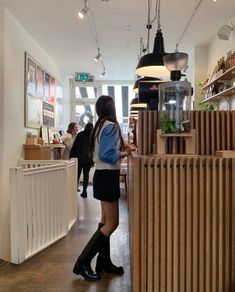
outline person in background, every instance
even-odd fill
[[[91,123],[87,123],[84,130],[78,133],[72,146],[70,153],[70,158],[75,157],[79,158],[78,159],[78,166],[77,183],[78,187],[79,185],[80,177],[82,170],[83,172],[83,190],[81,194],[83,198],[87,197],[87,188],[89,180],[89,174],[91,166],[94,165],[89,149],[90,143],[90,139],[93,128],[93,124]]]
[[[77,259],[73,269],[74,273],[83,277],[87,280],[95,281],[101,279],[100,272],[106,272],[122,275],[124,272],[123,267],[115,266],[112,262],[110,256],[110,237],[119,224],[119,209],[120,187],[119,175],[120,175],[120,159],[126,157],[131,153],[129,146],[125,146],[122,137],[120,128],[116,116],[115,104],[111,96],[101,95],[96,103],[96,110],[98,118],[91,136],[91,142],[90,149],[93,154],[95,165],[95,171],[93,179],[93,186],[94,198],[101,201],[101,217],[97,230],[90,239]],[[91,261],[98,252],[95,273],[91,267]]]
[[[70,151],[72,147],[74,140],[78,131],[78,124],[76,122],[72,122],[70,123],[69,123],[67,131],[61,138],[61,140],[64,144],[65,145],[65,149],[63,153],[63,159],[65,160],[69,160],[70,156]]]

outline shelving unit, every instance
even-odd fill
[[[212,102],[216,102],[225,97],[227,97],[227,98],[232,96],[235,95],[235,86],[233,86],[220,92],[204,99],[202,102],[203,103]],[[235,66],[234,66],[220,76],[202,87],[202,90],[205,90],[218,82],[227,81],[234,79],[235,79]]]
[[[230,80],[234,78],[235,78],[235,66],[232,67],[220,76],[207,84],[200,89],[204,90],[205,90],[205,89],[219,81]]]
[[[222,98],[227,97],[231,97],[229,96],[235,95],[235,86],[234,86],[230,88],[220,92],[217,94],[211,96],[200,102],[203,103],[217,101]]]

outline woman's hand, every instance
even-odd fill
[[[131,151],[131,146],[130,148],[129,144],[125,143],[124,148],[123,146],[123,150],[124,151],[120,152],[121,159],[122,158],[126,157],[130,155],[132,150]]]

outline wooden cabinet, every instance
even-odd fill
[[[42,160],[61,159],[62,157],[62,152],[65,146],[61,144],[47,144],[43,145],[37,144],[33,145],[29,144],[25,144],[24,147],[24,159],[27,160]]]
[[[205,98],[202,102],[202,103],[213,102],[213,103],[225,98],[228,100],[229,99],[233,96],[235,96],[235,85],[233,81],[233,78],[235,81],[235,66],[234,66],[228,70],[220,76],[202,87],[202,89],[206,94]],[[225,80],[226,84],[230,87],[225,86],[225,88],[220,91],[219,88],[219,83],[224,83]],[[214,93],[214,89],[216,85],[218,93]]]

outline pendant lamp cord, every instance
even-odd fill
[[[157,6],[156,5],[157,16],[157,20],[158,30],[161,30],[160,17],[160,0],[158,0],[156,4]]]
[[[195,8],[194,9],[194,10],[185,27],[176,44],[176,50],[174,51],[178,52],[178,48],[179,44],[181,41],[184,35],[190,24],[198,9],[202,1],[203,0],[199,0],[199,1]]]
[[[157,30],[161,30],[160,17],[160,0],[156,0],[155,10],[154,8],[155,13],[153,19],[151,19],[151,9],[153,0],[147,0],[148,2],[148,8],[147,25],[147,31],[148,29],[147,38],[147,46],[145,52],[149,53],[150,43],[150,30],[152,27],[152,25],[157,18]]]

